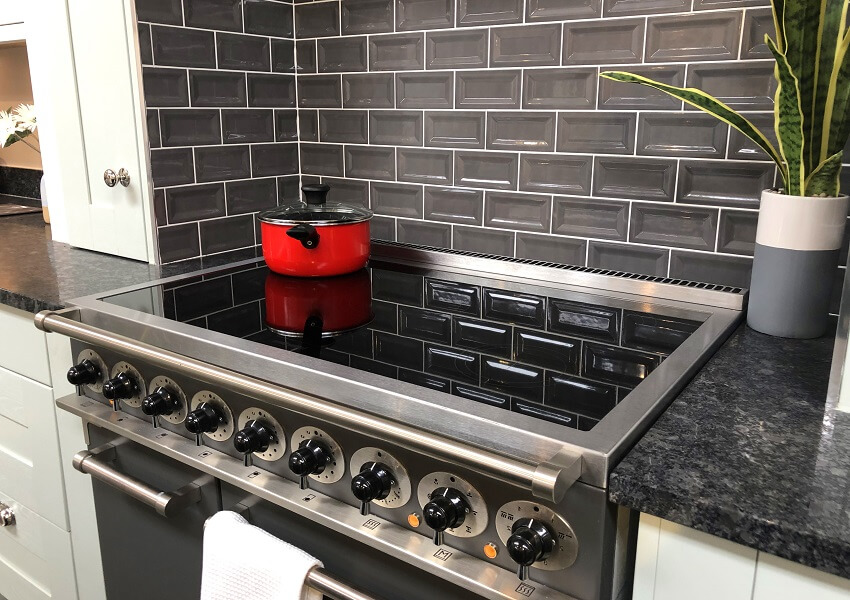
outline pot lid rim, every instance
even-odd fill
[[[257,216],[258,220],[265,223],[287,225],[307,224],[316,225],[350,225],[370,220],[374,215],[373,211],[365,208],[340,204],[326,204],[311,206],[304,203],[275,208],[260,212]],[[329,213],[338,212],[341,217],[326,219],[309,218],[310,213],[323,212]],[[288,216],[286,212],[292,212],[293,216]]]

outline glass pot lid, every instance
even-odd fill
[[[304,201],[294,205],[272,209],[262,212],[258,216],[259,220],[266,223],[286,225],[307,224],[317,225],[350,224],[370,220],[373,215],[372,211],[365,208],[336,203],[327,203],[326,199],[330,188],[327,184],[309,184],[302,186]]]

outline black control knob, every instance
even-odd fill
[[[252,454],[256,452],[264,452],[269,448],[270,444],[277,441],[277,435],[273,428],[268,424],[261,420],[249,420],[243,429],[236,433],[234,440],[234,446],[237,451],[244,454],[244,462],[245,466],[251,466],[252,462]]]
[[[113,410],[119,410],[119,401],[123,399],[128,399],[133,397],[137,392],[139,388],[133,377],[126,372],[121,372],[113,378],[104,382],[102,391],[104,396],[108,399],[113,401]]]
[[[101,370],[99,366],[92,361],[85,359],[78,364],[71,367],[67,373],[67,379],[69,383],[78,387],[84,385],[96,383],[101,378]]]
[[[365,516],[369,514],[369,504],[374,500],[381,500],[387,498],[395,482],[395,477],[389,468],[384,463],[370,462],[363,465],[359,474],[352,478],[351,489],[353,494],[360,502],[360,513]]]
[[[432,491],[429,502],[424,506],[423,511],[425,523],[434,531],[434,543],[442,546],[445,529],[453,529],[462,525],[467,515],[471,509],[463,494],[454,488],[442,487]]]
[[[154,391],[142,400],[141,409],[144,414],[151,417],[153,426],[158,428],[158,417],[162,415],[170,415],[179,409],[179,398],[165,387],[157,387]]]
[[[523,518],[516,521],[512,527],[512,533],[506,543],[509,555],[519,566],[517,574],[520,580],[528,579],[528,569],[534,563],[546,559],[554,552],[556,545],[556,536],[550,525],[538,519]]]
[[[196,441],[196,445],[200,446],[202,443],[202,433],[214,433],[225,420],[222,414],[211,404],[207,402],[203,402],[198,405],[196,409],[188,413],[185,420],[186,429],[191,433],[195,435]]]
[[[300,478],[300,485],[301,489],[307,489],[308,485],[307,476],[315,474],[321,474],[333,459],[332,451],[324,442],[313,439],[302,441],[297,450],[291,453],[288,464],[291,471]]]

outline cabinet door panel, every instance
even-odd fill
[[[763,553],[759,553],[754,591],[752,600],[798,600],[802,599],[833,600],[850,600],[850,580],[845,579],[813,569],[797,563]]]

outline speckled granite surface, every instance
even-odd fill
[[[662,518],[834,574],[850,578],[850,414],[837,412],[825,405],[833,338],[803,341],[786,340],[762,335],[742,325],[614,470],[610,478],[609,496],[612,501]]]

